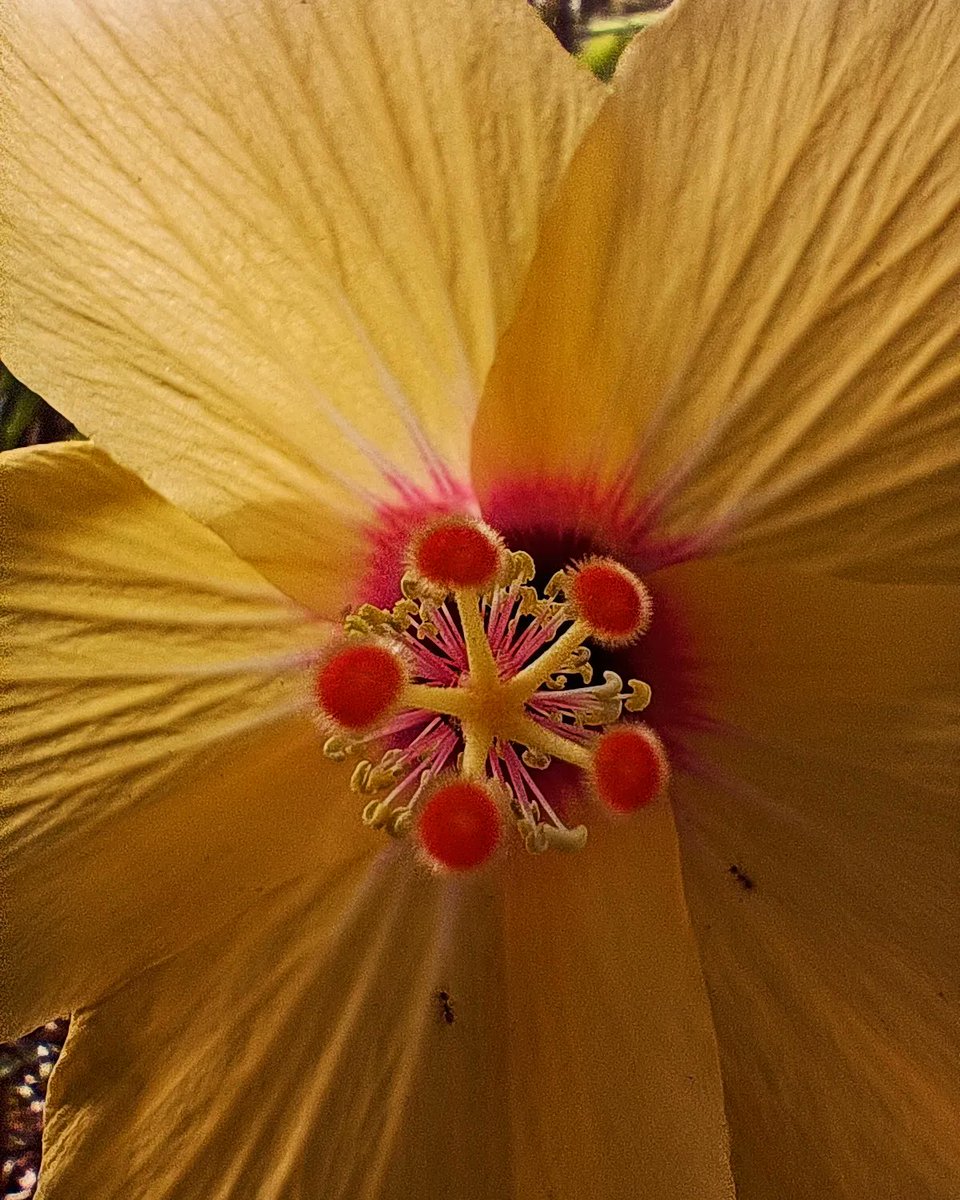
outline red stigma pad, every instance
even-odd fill
[[[609,807],[618,813],[630,813],[651,803],[663,789],[669,776],[669,768],[662,745],[656,735],[645,726],[623,725],[611,729],[599,739],[592,767],[596,788],[601,800]]]
[[[478,867],[492,856],[500,841],[502,822],[498,805],[485,786],[466,780],[455,780],[440,786],[426,802],[419,816],[418,835],[422,848],[436,866],[453,871],[463,871]]]
[[[319,668],[315,680],[315,696],[320,709],[336,723],[350,730],[360,730],[377,722],[395,705],[406,682],[405,673],[397,655],[383,646],[368,642],[355,645],[348,645],[332,654]]]
[[[644,632],[649,625],[651,616],[651,603],[646,589],[631,573],[617,563],[605,560],[597,560],[586,563],[574,573],[569,597],[579,616],[591,625],[599,638],[619,642],[625,642]]]
[[[467,588],[484,588],[494,581],[500,570],[502,562],[501,548],[492,532],[467,519],[451,518],[436,523],[414,542],[412,553],[412,563],[415,573],[427,582],[452,589]]]

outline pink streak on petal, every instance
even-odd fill
[[[503,479],[482,498],[483,517],[502,533],[510,547],[529,551],[545,576],[588,553],[609,554],[639,574],[652,593],[654,612],[650,633],[606,662],[602,651],[593,650],[595,674],[609,665],[626,681],[632,677],[648,682],[654,697],[641,718],[659,732],[671,757],[680,753],[691,731],[711,726],[715,715],[706,654],[698,647],[697,631],[680,593],[672,585],[664,568],[717,551],[722,530],[715,528],[682,538],[669,538],[657,532],[657,505],[628,501],[629,490],[622,482],[605,488],[593,481],[545,477]]]
[[[417,528],[433,517],[453,514],[478,515],[478,503],[470,487],[444,474],[435,478],[428,491],[406,479],[398,477],[389,480],[400,498],[397,502],[381,504],[363,532],[366,552],[366,566],[355,598],[357,603],[371,603],[379,607],[391,607],[400,597],[399,583],[405,569],[406,552],[413,534]]]
[[[692,536],[670,538],[656,533],[657,506],[627,501],[621,487],[606,487],[589,480],[555,477],[524,477],[499,481],[482,500],[483,517],[496,529],[516,535],[525,530],[551,531],[572,543],[588,543],[594,553],[606,553],[623,561],[642,574],[708,554],[717,548],[720,530],[714,529]]]

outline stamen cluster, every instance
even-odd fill
[[[466,870],[480,866],[496,853],[506,823],[514,823],[528,852],[583,848],[587,828],[565,826],[534,777],[556,757],[585,771],[595,794],[613,811],[624,813],[651,803],[667,783],[668,767],[660,740],[645,724],[620,721],[624,711],[639,713],[651,699],[647,684],[605,670],[602,683],[595,684],[587,640],[622,646],[646,632],[653,614],[649,595],[641,582],[618,561],[594,557],[556,573],[540,595],[532,585],[536,569],[529,554],[509,551],[484,523],[448,516],[419,531],[412,541],[400,601],[388,610],[364,604],[345,618],[345,635],[318,662],[314,691],[321,723],[328,734],[323,751],[336,762],[357,755],[351,788],[366,798],[363,821],[398,838],[412,833],[424,857],[435,869]],[[583,686],[569,686],[576,675]]]

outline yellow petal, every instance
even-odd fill
[[[685,883],[716,1019],[730,1122],[734,1171],[740,1200],[862,1200],[863,1196],[951,1198],[960,1182],[960,1085],[955,1058],[960,1029],[960,927],[956,918],[960,854],[957,796],[960,761],[960,590],[942,587],[873,585],[703,564],[662,574],[663,586],[681,597],[697,641],[686,666],[709,683],[718,732],[685,737],[690,776],[679,775],[673,791],[683,856]]]
[[[523,3],[497,0],[228,4],[200,0],[174,12],[139,0],[14,0],[4,132],[7,294],[4,354],[12,369],[124,464],[212,529],[289,593],[313,601],[322,570],[351,574],[359,559],[329,544],[329,521],[364,518],[378,502],[397,499],[397,478],[437,492],[465,474],[470,422],[498,335],[510,318],[556,181],[603,92],[585,70],[575,67]]]
[[[955,296],[960,263],[960,62],[955,53],[955,8],[951,0],[931,0],[919,7],[817,0],[783,6],[764,0],[687,0],[655,28],[638,35],[615,78],[613,94],[576,155],[548,221],[517,321],[504,341],[477,421],[476,474],[484,493],[516,474],[579,475],[608,482],[621,477],[634,502],[655,509],[660,532],[725,544],[745,558],[776,560],[850,576],[929,581],[960,578],[960,313]]]
[[[4,525],[4,693],[0,735],[4,764],[5,920],[1,1020],[4,1033],[20,1032],[118,986],[134,971],[184,945],[250,903],[271,882],[350,854],[359,823],[342,790],[342,778],[322,756],[316,731],[303,713],[308,694],[303,662],[325,633],[210,534],[87,443],[77,444],[15,452],[0,456],[0,488]]]
[[[614,912],[624,895],[595,874],[596,902],[574,890],[570,898],[596,915],[605,897],[604,925],[592,950],[578,939],[578,920],[557,921],[587,953],[576,969],[597,988],[619,967],[622,987],[602,1020],[595,1003],[580,1011],[586,985],[574,975],[535,978],[529,968],[514,976],[519,954],[504,955],[503,936],[522,935],[515,948],[536,963],[539,919],[552,928],[549,908],[521,914],[522,892],[504,930],[503,889],[514,885],[499,872],[466,882],[433,879],[403,851],[385,856],[360,887],[355,865],[280,887],[223,935],[201,941],[77,1016],[50,1088],[45,1163],[45,1200],[91,1194],[119,1200],[149,1183],[152,1196],[183,1200],[228,1200],[275,1194],[387,1200],[432,1195],[469,1200],[537,1200],[544,1195],[619,1200],[633,1187],[656,1180],[658,1197],[730,1197],[715,1053],[689,928],[674,923],[678,901],[675,843],[671,832],[648,862],[654,868],[647,899],[662,882],[670,891],[670,917],[645,920],[646,944]],[[618,951],[628,945],[662,961],[636,1011],[638,968]],[[672,1055],[662,1060],[647,1050],[669,1027]],[[609,1106],[597,1092],[605,1070],[611,1087],[627,1086]],[[616,883],[630,889],[635,881],[618,867]],[[573,1088],[564,1098],[553,1089],[563,1078]],[[695,1191],[674,1190],[682,1178],[695,1184]],[[668,1142],[680,1162],[664,1162]],[[684,1134],[709,1142],[689,1145]]]
[[[720,1071],[712,1019],[682,890],[676,835],[669,804],[662,802],[620,826],[593,819],[587,848],[580,855],[523,859],[516,865],[514,885],[507,893],[507,965],[512,1013],[510,1075],[516,1142],[517,1195],[525,1197],[555,1196],[559,1200],[648,1196],[664,1200],[726,1200],[733,1197]]]
[[[110,1200],[146,1193],[157,1200],[237,1200],[281,1195],[339,1200],[410,1200],[418,1196],[503,1200],[511,1196],[505,1029],[496,899],[482,884],[443,884],[396,855],[378,863],[362,887],[357,865],[319,873],[265,895],[258,909],[232,924],[229,932],[200,941],[77,1017],[51,1083],[44,1166],[45,1200],[94,1195]],[[437,992],[447,991],[454,1021],[447,1024]]]

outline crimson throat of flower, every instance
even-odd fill
[[[364,823],[398,838],[412,836],[425,860],[437,871],[468,871],[494,858],[512,822],[528,852],[582,849],[588,836],[585,826],[567,827],[534,778],[556,759],[582,769],[595,797],[616,813],[630,813],[651,803],[667,784],[668,766],[662,745],[651,728],[622,716],[642,712],[651,697],[649,685],[605,670],[602,683],[593,684],[588,639],[606,648],[626,646],[647,632],[653,614],[650,596],[638,578],[614,559],[591,556],[554,574],[541,594],[531,585],[536,569],[530,554],[509,551],[489,526],[466,517],[443,517],[422,527],[410,544],[401,598],[389,611],[365,603],[346,617],[344,634],[327,648],[316,667],[314,693],[327,756],[336,761],[360,755],[351,779],[351,789],[368,799],[363,809]],[[569,687],[570,677],[579,675],[583,686]]]

